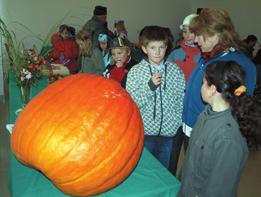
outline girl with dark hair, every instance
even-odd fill
[[[260,105],[260,95],[251,96],[246,93],[245,78],[245,71],[234,61],[215,61],[207,66],[203,80],[201,91],[202,99],[208,104],[205,109],[200,115],[193,129],[186,156],[181,172],[181,188],[178,196],[200,196],[223,197],[233,197],[237,196],[237,190],[240,178],[242,172],[248,156],[248,148],[244,136],[251,132],[256,132],[258,128],[258,118],[261,114]]]

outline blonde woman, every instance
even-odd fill
[[[256,68],[252,61],[240,52],[240,39],[238,34],[235,29],[231,19],[225,10],[219,9],[203,8],[199,15],[193,18],[189,25],[190,31],[195,34],[195,41],[201,49],[202,55],[197,65],[190,76],[187,84],[184,102],[183,119],[183,131],[188,138],[184,140],[189,141],[189,137],[199,115],[205,109],[205,104],[200,95],[200,91],[203,80],[204,72],[208,64],[214,61],[234,61],[241,65],[246,74],[246,83],[244,84],[247,88],[247,94],[253,94],[256,82]]]
[[[80,52],[79,60],[80,64],[80,72],[85,73],[100,75],[102,75],[103,70],[104,70],[102,53],[101,52],[98,48],[94,47],[93,48],[91,33],[85,30],[81,30],[77,33],[76,38],[76,43],[78,44]]]

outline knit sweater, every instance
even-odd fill
[[[164,62],[163,68],[160,72],[162,76],[162,80],[160,85],[155,91],[151,90],[148,84],[149,80],[151,79],[152,73],[159,72],[156,67],[149,64],[146,60],[142,60],[139,64],[136,65],[131,68],[128,74],[127,79],[126,89],[130,94],[139,107],[144,123],[145,135],[164,136],[171,137],[175,135],[177,130],[181,124],[181,116],[183,108],[183,101],[185,85],[185,80],[184,75],[178,66],[169,62]]]

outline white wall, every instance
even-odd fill
[[[103,5],[108,7],[108,16],[109,28],[113,31],[113,23],[115,20],[122,19],[124,20],[129,33],[129,37],[132,42],[137,42],[139,31],[146,25],[157,25],[169,27],[176,38],[178,37],[178,27],[186,15],[196,12],[197,8],[204,7],[217,7],[225,9],[228,11],[241,38],[245,38],[249,34],[256,34],[261,41],[261,28],[260,23],[261,15],[260,10],[261,4],[261,0],[186,0],[188,1],[180,0],[0,0],[0,15],[13,31],[14,30],[19,39],[26,38],[24,41],[30,48],[33,43],[38,45],[41,43],[34,40],[30,39],[30,33],[17,23],[22,24],[29,28],[33,33],[44,39],[52,27],[56,26],[58,27],[61,23],[65,23],[74,26],[77,30],[81,28],[87,20],[91,18],[95,5]],[[0,78],[0,88],[2,85],[2,81]]]
[[[79,29],[83,26],[86,21],[92,17],[93,9],[96,5],[103,5],[108,7],[108,16],[109,28],[113,31],[113,22],[119,19],[123,19],[129,32],[129,37],[131,41],[136,42],[138,39],[138,32],[146,25],[157,25],[170,27],[174,35],[178,35],[178,30],[177,28],[184,16],[190,13],[189,1],[175,0],[96,0],[22,0],[1,0],[6,3],[4,5],[8,20],[8,24],[12,25],[19,37],[24,36],[29,33],[21,30],[25,29],[12,22],[18,21],[31,29],[35,33],[45,37],[50,29],[54,24],[61,23],[61,20],[65,17],[64,23],[70,24]]]
[[[108,7],[108,20],[110,29],[113,30],[113,24],[114,20],[123,19],[129,32],[130,41],[136,42],[138,37],[138,33],[144,25],[152,24],[170,27],[175,37],[177,37],[178,33],[178,27],[184,17],[189,14],[196,11],[197,7],[219,7],[227,10],[229,13],[234,23],[237,30],[241,36],[243,38],[252,33],[257,35],[260,41],[261,39],[261,29],[260,25],[261,13],[260,14],[261,0],[186,0],[188,1],[180,0],[0,0],[0,15],[14,28],[18,35],[18,37],[23,37],[28,36],[28,32],[18,25],[12,22],[17,21],[23,24],[29,28],[35,33],[45,37],[51,28],[56,24],[61,23],[61,20],[65,17],[64,23],[67,23],[74,26],[79,30],[83,25],[92,15],[93,9],[95,5],[104,5]]]
[[[2,42],[1,36],[0,38],[0,98],[3,94],[4,96],[4,90],[3,75],[3,50],[1,40]],[[0,0],[0,17],[3,18],[4,11],[3,7],[4,3],[3,0]]]
[[[3,60],[2,45],[2,40],[0,36],[0,96],[3,95],[4,95],[4,90],[3,75]]]
[[[74,26],[78,30],[83,26],[86,21],[92,17],[95,5],[103,5],[108,7],[108,21],[109,27],[113,32],[113,24],[115,20],[124,19],[129,35],[129,39],[133,42],[137,42],[139,31],[146,25],[157,25],[169,27],[176,38],[179,32],[178,27],[184,16],[190,13],[190,5],[188,1],[178,0],[95,0],[0,0],[0,16],[8,26],[10,30],[13,30],[17,36],[18,40],[22,39],[26,46],[31,48],[34,43],[38,47],[42,44],[36,39],[31,38],[35,38],[30,31],[26,30],[25,26],[31,30],[36,35],[37,35],[44,39],[50,31],[52,29],[58,30],[58,26],[63,23]],[[3,81],[0,74],[0,96],[3,83]]]

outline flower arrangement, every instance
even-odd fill
[[[4,43],[9,61],[11,70],[13,70],[15,75],[16,82],[19,87],[30,86],[35,85],[37,80],[44,76],[48,76],[49,83],[51,83],[62,78],[64,75],[57,72],[56,66],[52,64],[54,61],[51,54],[52,47],[49,46],[50,37],[57,28],[61,21],[60,21],[52,27],[46,37],[43,39],[36,35],[29,29],[25,26],[19,23],[19,25],[23,27],[31,33],[33,38],[35,38],[41,42],[41,47],[39,51],[35,46],[29,49],[26,49],[23,43],[23,40],[18,41],[16,36],[14,32],[9,30],[3,20],[0,17],[0,34],[3,38]]]
[[[5,48],[6,48],[6,53],[10,64],[10,68],[13,72],[18,86],[19,87],[22,104],[22,108],[17,110],[17,114],[23,109],[30,100],[31,96],[31,89],[32,85],[35,85],[37,80],[41,78],[42,75],[41,70],[44,65],[51,65],[45,60],[44,56],[48,51],[43,52],[43,47],[38,54],[36,47],[30,49],[26,49],[22,39],[18,41],[16,36],[14,32],[9,30],[3,20],[0,17],[0,36],[2,36]],[[37,39],[42,41],[43,45],[46,44],[47,38],[45,40]]]
[[[16,69],[16,73],[15,71],[17,83],[19,86],[23,86],[34,85],[36,81],[37,80],[41,78],[41,72],[42,66],[47,64],[47,62],[44,58],[43,56],[38,54],[35,49],[25,49],[23,53],[23,64],[17,68]]]
[[[16,80],[18,86],[23,86],[34,85],[35,83],[42,75],[41,71],[43,66],[50,67],[50,60],[48,57],[50,50],[46,50],[45,48],[49,39],[51,32],[44,40],[35,36],[38,40],[42,42],[42,46],[39,53],[35,46],[27,50],[24,45],[23,40],[18,41],[16,36],[14,32],[9,30],[3,20],[0,17],[0,34],[3,38],[3,39],[10,65],[10,67],[14,72]],[[29,31],[31,30],[20,24]]]

